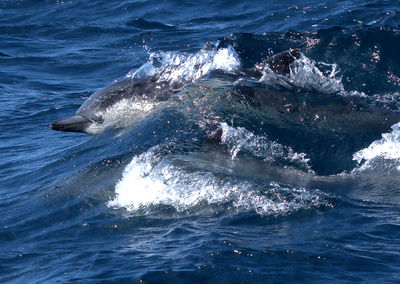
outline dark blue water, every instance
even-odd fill
[[[83,282],[144,282],[148,283],[225,282],[393,282],[400,281],[400,64],[400,5],[398,1],[237,1],[6,1],[0,4],[0,282],[22,283]],[[97,135],[53,131],[48,127],[52,121],[71,116],[93,92],[129,74],[147,62],[180,81],[195,78],[170,100],[132,123],[107,128]],[[222,80],[217,76],[196,77],[200,71],[209,74],[209,70],[229,72],[236,68],[250,68],[272,55],[290,48],[298,48],[304,56],[290,78],[264,73],[264,81],[241,84]],[[223,130],[219,143],[209,143],[206,136],[218,127]],[[218,49],[207,48],[210,44],[218,45]],[[114,108],[112,115],[121,114]]]

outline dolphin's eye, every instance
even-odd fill
[[[97,115],[93,117],[90,119],[94,122],[102,124],[104,121],[104,120],[101,116],[97,116]]]

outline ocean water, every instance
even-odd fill
[[[185,283],[190,282],[233,283],[339,282],[399,283],[400,274],[400,1],[153,1],[3,0],[0,4],[0,283]],[[168,100],[156,103],[145,98],[134,102],[127,100],[103,113],[108,124],[95,135],[54,131],[48,126],[55,120],[71,116],[92,93],[122,79],[155,75],[162,81],[181,86]],[[279,52],[296,48],[300,50],[301,58],[290,65],[290,75],[282,75],[261,66],[262,78],[248,78],[239,71],[253,68]],[[221,139],[210,139],[215,131],[220,131]]]

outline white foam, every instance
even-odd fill
[[[342,92],[344,91],[344,87],[341,81],[340,69],[337,64],[330,64],[322,62],[316,62],[301,54],[300,59],[296,60],[291,64],[289,65],[290,69],[290,75],[288,76],[280,75],[272,71],[267,64],[263,71],[263,75],[260,81],[274,86],[282,86],[290,88],[297,88],[315,90],[324,93],[331,93]]]
[[[364,170],[370,167],[373,162],[377,159],[396,160],[400,163],[400,122],[392,126],[392,132],[383,134],[381,139],[373,142],[368,147],[361,150],[357,152],[353,155],[353,160],[356,160],[359,164],[362,162],[364,163],[358,168],[355,170]],[[398,166],[399,171],[400,170],[400,166]]]
[[[238,55],[234,49],[230,46],[226,48],[207,50],[201,50],[194,54],[177,53],[169,52],[151,53],[150,58],[151,62],[155,58],[161,58],[162,65],[158,68],[157,72],[160,76],[159,80],[171,82],[191,82],[201,78],[211,71],[219,69],[230,73],[240,67],[240,60]]]
[[[114,208],[124,208],[129,211],[146,210],[155,205],[170,205],[178,211],[182,211],[208,205],[222,206],[226,209],[231,209],[249,211],[255,211],[261,215],[286,215],[302,209],[315,208],[323,206],[331,206],[330,199],[328,195],[317,190],[308,190],[304,188],[297,188],[268,182],[260,183],[238,180],[232,177],[216,175],[210,172],[189,170],[174,165],[156,154],[157,146],[149,151],[132,159],[131,163],[125,168],[121,179],[115,187],[115,197],[108,202],[108,206]]]
[[[156,70],[153,65],[149,62],[147,62],[137,69],[133,70],[130,71],[126,76],[126,77],[131,78],[143,79],[146,78],[153,76],[156,72]]]
[[[312,171],[309,163],[310,159],[307,158],[305,153],[296,153],[290,148],[282,145],[277,142],[269,140],[268,137],[255,135],[253,133],[242,127],[232,127],[225,123],[221,123],[222,133],[221,139],[223,143],[227,145],[231,153],[232,159],[235,159],[237,155],[240,151],[246,151],[255,156],[262,158],[269,163],[276,163],[278,160],[281,165],[294,166],[310,172]]]

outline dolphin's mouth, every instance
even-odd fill
[[[74,132],[79,132],[86,133],[86,131],[87,127],[93,122],[91,120],[85,117],[77,115],[74,116],[69,118],[58,120],[54,122],[50,125],[50,128],[57,131]]]

